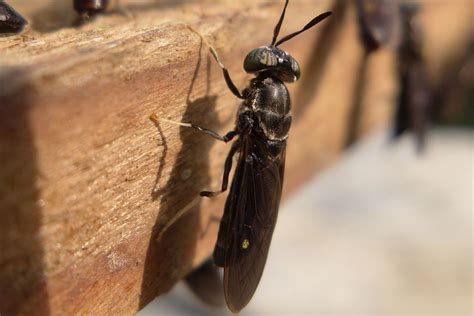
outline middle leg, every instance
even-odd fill
[[[212,137],[217,140],[222,141],[226,143],[232,140],[239,133],[236,131],[231,131],[222,136],[216,132],[207,128],[196,125],[192,123],[184,123],[166,119],[159,119],[157,115],[154,113],[149,116],[150,117],[148,118],[156,124],[161,120],[181,126],[186,127],[193,128]]]

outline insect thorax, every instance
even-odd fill
[[[251,80],[249,87],[243,92],[246,99],[242,104],[238,115],[251,115],[253,122],[253,126],[252,130],[257,134],[269,140],[283,141],[287,138],[291,123],[291,117],[290,113],[291,105],[290,97],[286,86],[277,78],[260,76]]]

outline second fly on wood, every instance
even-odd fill
[[[246,306],[254,294],[263,272],[278,214],[284,175],[286,145],[291,122],[290,110],[291,106],[290,97],[285,84],[297,81],[300,76],[300,68],[296,60],[278,46],[314,26],[329,16],[332,12],[326,12],[314,18],[300,30],[277,40],[289,0],[286,0],[284,8],[276,25],[270,45],[263,46],[250,51],[246,57],[243,66],[245,71],[255,75],[246,89],[240,92],[233,82],[228,71],[219,58],[215,50],[209,45],[212,54],[222,69],[225,81],[231,92],[238,98],[243,100],[238,110],[235,128],[223,136],[209,129],[190,123],[176,123],[182,126],[190,127],[207,134],[216,139],[227,143],[237,137],[233,143],[226,159],[221,190],[213,192],[207,191],[201,192],[201,196],[211,197],[226,191],[234,155],[239,153],[239,157],[221,221],[213,256],[215,265],[224,268],[224,292],[227,305],[232,312],[236,313]],[[156,115],[151,115],[151,119],[156,122],[160,120]]]

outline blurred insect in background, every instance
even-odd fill
[[[214,48],[209,45],[212,54],[222,69],[227,86],[236,97],[243,100],[238,111],[235,129],[222,136],[212,130],[189,123],[173,122],[182,126],[194,128],[226,143],[238,136],[237,140],[233,143],[225,162],[221,191],[201,191],[201,196],[212,197],[226,191],[234,155],[238,153],[239,157],[221,221],[213,257],[215,265],[224,268],[224,295],[229,308],[234,314],[247,305],[254,294],[263,272],[277,218],[283,183],[285,162],[286,145],[291,122],[290,110],[291,106],[290,97],[284,82],[294,82],[300,78],[300,68],[296,60],[278,46],[309,29],[330,16],[329,11],[314,18],[300,30],[277,40],[289,1],[286,0],[281,16],[274,29],[273,37],[270,45],[257,48],[249,52],[244,61],[244,71],[255,75],[246,89],[241,93],[232,80],[228,71],[220,60]],[[155,115],[149,117],[155,121],[160,119]]]
[[[394,125],[393,136],[396,139],[406,131],[410,131],[415,134],[417,149],[422,150],[425,144],[425,133],[430,117],[430,104],[432,103],[430,89],[428,83],[427,73],[421,50],[422,46],[422,34],[420,26],[416,22],[416,15],[419,10],[419,6],[414,3],[405,3],[400,6],[402,25],[402,37],[400,46],[398,52],[398,72],[400,89]]]
[[[472,106],[472,100],[474,100],[474,38],[470,38],[469,43],[465,50],[458,56],[444,66],[443,74],[439,83],[434,89],[432,100],[434,104],[430,105],[434,109],[429,113],[433,112],[431,119],[436,123],[447,124],[457,123],[470,126],[474,125],[474,106]]]
[[[357,0],[356,4],[357,8],[359,27],[359,34],[365,48],[368,52],[375,50],[384,45],[397,46],[399,42],[400,34],[400,18],[398,4],[398,0]]]
[[[89,19],[98,14],[105,12],[108,6],[109,2],[109,0],[73,0],[74,9],[77,11],[81,18],[85,19]]]
[[[17,33],[22,31],[24,27],[27,23],[26,19],[24,18],[16,11],[9,5],[5,1],[0,0],[0,33]]]
[[[346,143],[346,147],[353,144],[358,135],[362,108],[362,99],[366,88],[368,63],[370,56],[374,54],[377,50],[384,46],[395,48],[398,47],[400,40],[400,17],[398,4],[398,0],[357,0],[356,3],[359,35],[364,51],[357,73],[357,78],[355,82],[353,102],[348,124],[348,133]]]

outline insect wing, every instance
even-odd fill
[[[247,305],[255,292],[263,272],[277,218],[282,189],[285,158],[285,147],[276,159],[269,159],[265,145],[256,143],[248,138],[244,141],[242,153],[235,175],[225,212],[231,217],[227,229],[224,275],[224,291],[227,304],[231,311],[237,312]]]

